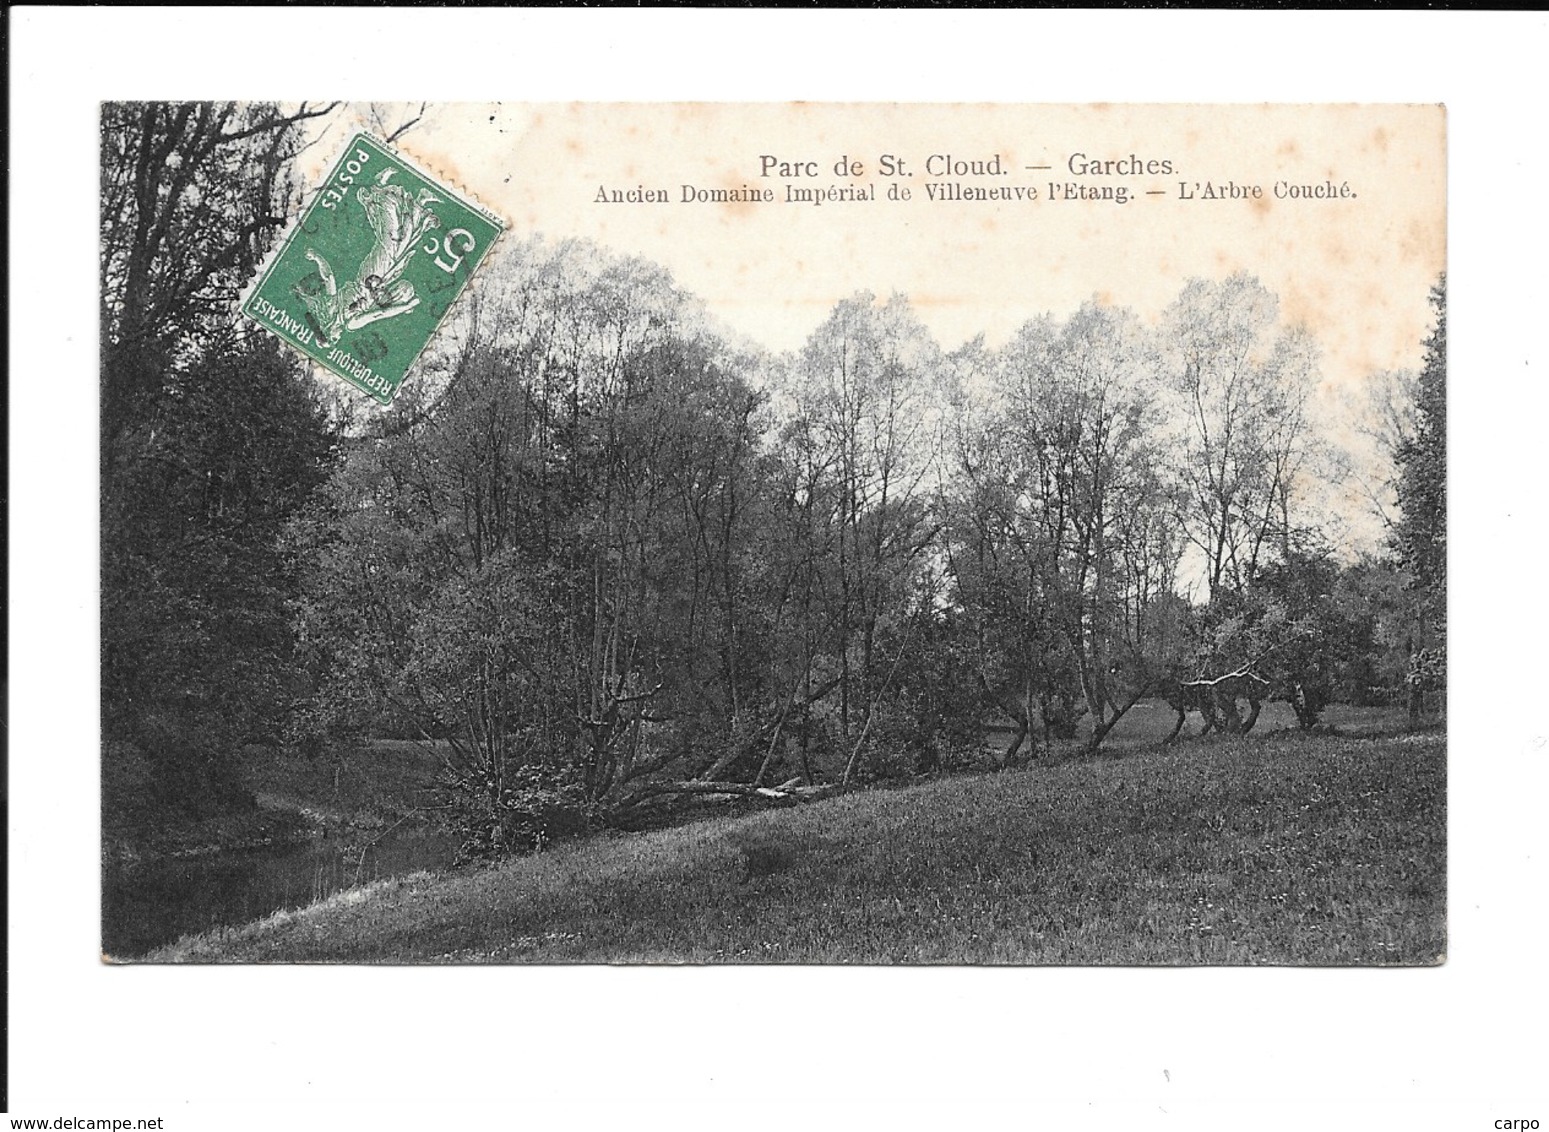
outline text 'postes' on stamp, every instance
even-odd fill
[[[296,350],[387,405],[503,229],[502,223],[492,214],[365,133],[354,136],[242,303],[242,312]]]

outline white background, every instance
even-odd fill
[[[1544,551],[1544,363],[1545,17],[1532,15],[1196,13],[481,12],[252,9],[216,12],[22,9],[11,16],[11,304],[10,1099],[15,1116],[164,1116],[166,1129],[493,1127],[962,1127],[1491,1129],[1500,1118],[1549,1118],[1544,837],[1546,768]],[[97,594],[97,109],[103,98],[416,99],[1445,102],[1449,110],[1451,425],[1450,957],[1430,970],[1086,970],[110,968],[98,963]]]

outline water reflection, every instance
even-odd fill
[[[103,952],[117,959],[136,957],[187,934],[246,923],[281,909],[300,907],[345,888],[422,869],[439,869],[449,866],[457,843],[449,835],[417,830],[389,834],[362,853],[362,846],[321,839],[178,859],[109,864],[103,869]]]

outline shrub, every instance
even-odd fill
[[[465,789],[455,791],[450,826],[463,838],[454,861],[458,864],[499,857],[513,853],[538,851],[553,841],[589,832],[601,824],[601,815],[595,804],[588,802],[584,788],[572,772],[558,768],[530,765],[508,770],[495,801],[489,800],[497,791],[474,793]]]
[[[930,767],[938,755],[933,736],[915,715],[902,704],[884,703],[876,706],[856,767],[856,778],[862,782],[890,781],[911,777],[923,766]]]

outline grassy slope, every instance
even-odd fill
[[[1284,733],[1214,741],[852,795],[802,808],[710,821],[650,834],[604,838],[475,872],[392,880],[216,937],[188,939],[151,956],[152,961],[757,962],[1264,963],[1419,964],[1436,962],[1445,949],[1444,739],[1439,733],[1381,738],[1306,737]]]

